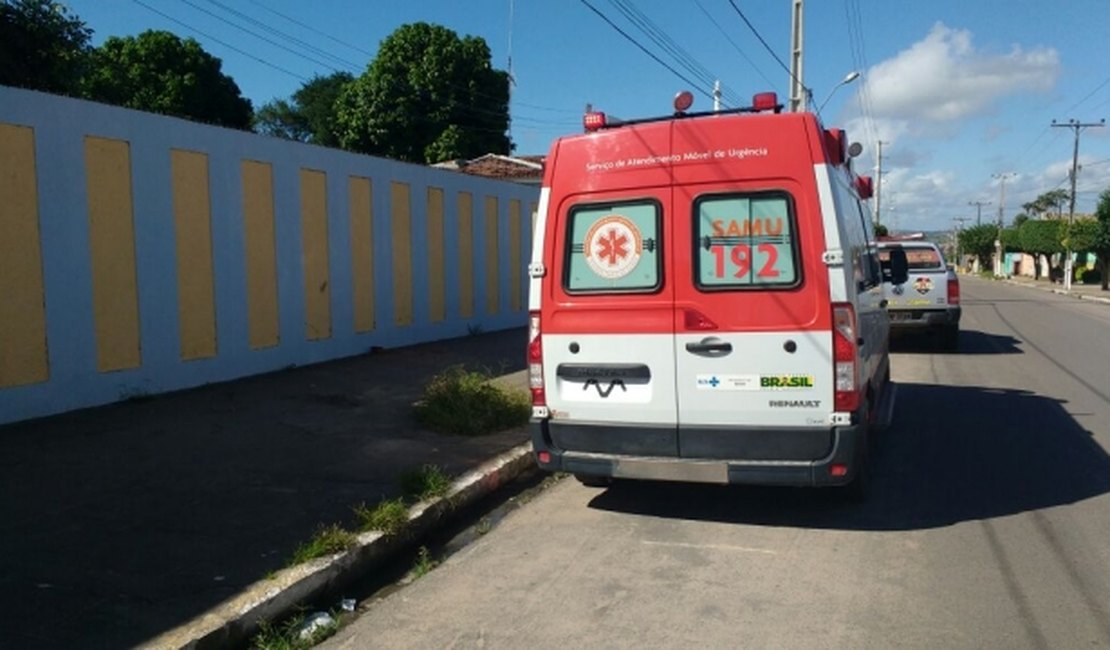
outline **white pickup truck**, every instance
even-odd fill
[[[936,336],[939,344],[944,350],[955,351],[959,345],[959,323],[961,315],[959,279],[954,271],[948,267],[941,251],[934,243],[923,241],[885,241],[879,243],[879,253],[884,272],[883,292],[889,314],[892,333],[903,331],[926,331]],[[890,255],[890,249],[899,248],[906,252],[909,273],[907,281],[901,284],[895,284],[885,279]]]

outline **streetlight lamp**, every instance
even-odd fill
[[[859,78],[862,74],[858,71],[852,71],[847,75],[836,85],[832,88],[822,103],[818,106],[817,113],[819,114],[824,107],[839,88],[852,82]]]

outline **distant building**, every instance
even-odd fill
[[[469,160],[455,160],[445,161],[431,165],[434,167],[459,171],[467,174],[537,186],[541,184],[543,175],[543,164],[545,159],[544,155],[512,156],[491,153]]]

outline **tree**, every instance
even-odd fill
[[[997,226],[990,224],[982,224],[962,230],[958,237],[961,250],[965,253],[977,257],[981,268],[987,268],[994,250],[994,242],[998,234]]]
[[[1029,220],[1022,224],[1018,230],[1021,249],[1025,252],[1032,255],[1039,263],[1038,256],[1044,256],[1046,261],[1051,264],[1051,255],[1063,252],[1062,241],[1066,222],[1055,220]],[[1041,266],[1038,262],[1035,266],[1035,277],[1039,279]]]
[[[1055,212],[1058,217],[1062,215],[1062,206],[1070,197],[1070,191],[1062,189],[1055,189],[1047,192],[1043,193],[1031,202],[1023,204],[1023,208],[1026,213],[1036,216],[1041,216]]]
[[[94,100],[141,110],[166,114],[223,126],[242,129],[249,128],[252,116],[251,102],[244,98],[234,80],[221,72],[221,60],[206,52],[193,38],[182,39],[170,32],[149,30],[134,37],[111,37],[93,51],[90,71],[84,82],[85,96]]]
[[[1102,290],[1107,290],[1110,282],[1110,187],[1101,193],[1096,207],[1094,219],[1078,219],[1068,229],[1067,235],[1069,244],[1072,250],[1092,252],[1096,256],[1097,266],[1100,272]]]
[[[889,231],[886,225],[878,223],[873,223],[874,232],[876,237],[883,237],[889,235]]]
[[[92,31],[76,15],[71,15],[63,5],[47,0],[0,0],[0,84],[63,94],[78,94],[80,80],[86,65]]]
[[[461,38],[452,30],[436,25],[416,23],[401,26],[383,41],[376,57],[365,73],[345,88],[338,101],[337,120],[339,140],[344,148],[419,163],[431,163],[454,158],[473,158],[488,153],[507,153],[513,148],[507,134],[509,82],[508,74],[492,67],[490,50],[483,38],[469,36]]]
[[[354,80],[353,74],[338,72],[328,76],[317,76],[307,82],[293,94],[290,101],[278,100],[265,104],[255,114],[254,125],[257,132],[298,141],[333,147],[339,146],[339,139],[336,133],[336,113],[337,101],[344,88]]]

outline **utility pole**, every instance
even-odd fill
[[[875,221],[876,225],[881,224],[881,206],[882,184],[883,171],[882,166],[882,148],[884,144],[889,144],[889,142],[877,141],[877,178],[875,195],[876,199],[875,210]]]
[[[1005,183],[1007,179],[1016,176],[1012,171],[998,174],[992,174],[992,178],[999,179],[1000,183],[1000,202],[998,214],[997,229],[995,244],[996,253],[994,267],[994,275],[999,276],[1003,275],[1002,271],[1003,257],[1003,250],[1001,240],[1004,217],[1005,193]]]
[[[981,225],[981,208],[986,205],[990,205],[992,203],[988,201],[969,201],[967,205],[975,205],[977,208],[977,213],[976,224],[977,226]]]
[[[1058,123],[1054,119],[1051,124],[1052,127],[1065,127],[1072,128],[1074,132],[1073,163],[1070,174],[1071,180],[1071,190],[1068,225],[1070,227],[1074,220],[1078,166],[1079,134],[1086,127],[1101,127],[1105,125],[1105,118],[1097,122],[1083,123],[1073,118],[1064,123]],[[1069,247],[1065,247],[1064,288],[1066,292],[1071,290],[1073,270],[1072,252]]]
[[[714,85],[713,96],[713,108],[714,112],[719,112],[721,109],[721,98],[722,94],[720,81],[716,80]]]
[[[955,241],[956,257],[956,266],[957,270],[962,268],[962,255],[960,238],[963,228],[963,223],[969,220],[969,218],[962,217],[958,217],[953,219],[957,224]]]
[[[803,82],[803,31],[804,15],[803,0],[792,0],[791,37],[791,69],[789,111],[794,112],[805,111],[808,93]]]

